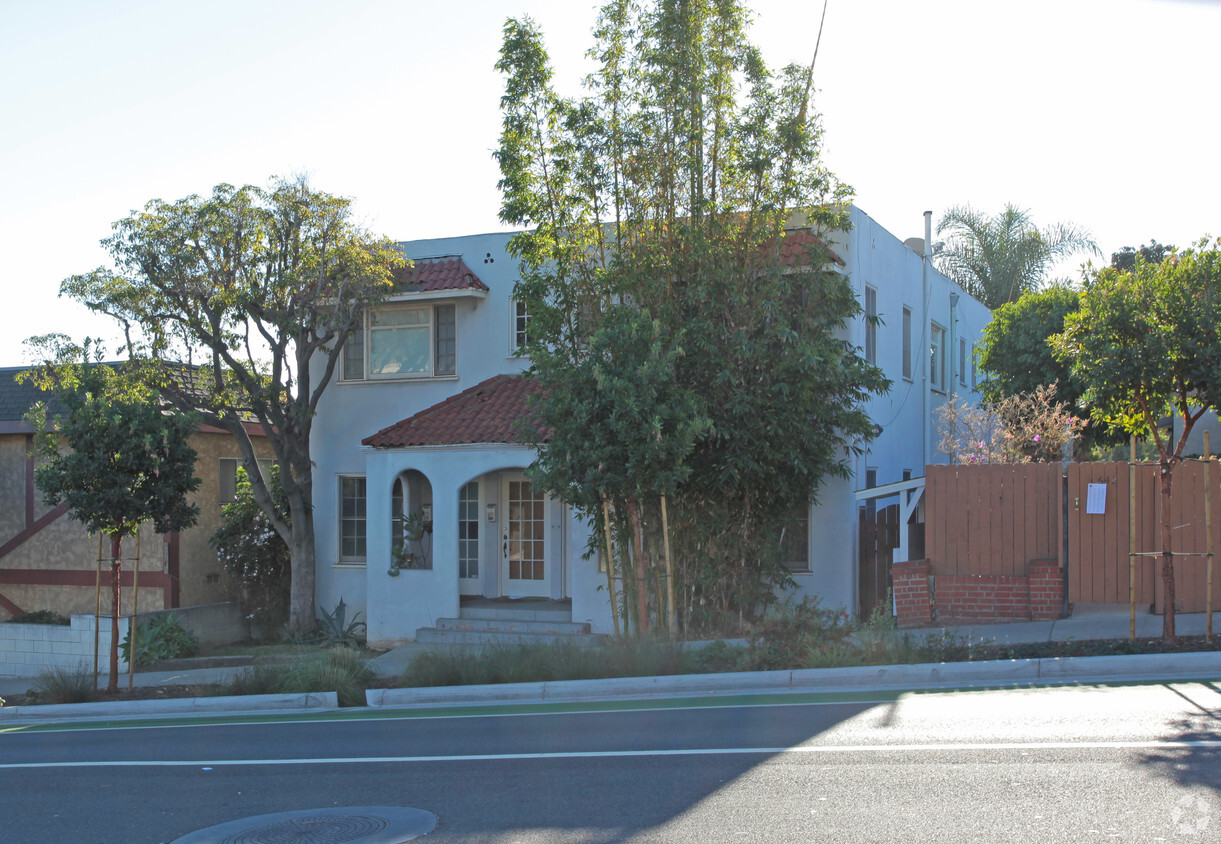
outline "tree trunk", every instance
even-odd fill
[[[111,552],[112,600],[109,675],[107,693],[118,693],[119,658],[119,616],[121,600],[121,556],[122,536],[116,533],[111,535]],[[132,629],[129,640],[130,644],[128,657],[130,662],[135,660],[135,635]]]
[[[312,513],[293,513],[290,549],[291,569],[289,628],[292,635],[299,635],[312,629],[317,618],[315,606],[315,546]]]
[[[1162,576],[1164,595],[1163,620],[1163,643],[1174,644],[1176,640],[1175,621],[1175,579],[1171,539],[1170,513],[1172,484],[1172,465],[1164,461],[1160,464],[1161,496],[1162,511],[1161,516]]]
[[[647,594],[646,572],[643,543],[643,534],[639,504],[634,497],[627,500],[627,510],[632,533],[633,553],[635,560],[637,600],[638,604],[638,633],[642,636],[648,636],[650,629],[649,604]]]

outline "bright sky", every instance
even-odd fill
[[[57,296],[60,280],[108,262],[98,243],[113,222],[155,197],[172,201],[222,182],[266,184],[272,175],[307,174],[317,188],[353,198],[358,219],[379,233],[401,240],[499,230],[495,161],[502,80],[493,69],[505,16],[530,15],[542,25],[561,86],[576,94],[597,7],[579,0],[466,0],[460,3],[377,0],[216,0],[205,3],[167,3],[160,0],[0,0],[0,246],[6,307],[0,310],[0,366],[25,364],[23,338],[53,330],[81,337],[110,332],[110,323]],[[1218,165],[1221,3],[1214,0],[1026,0],[1022,4],[957,0],[830,0],[815,76],[828,167],[856,190],[856,205],[901,238],[922,234],[922,212],[968,203],[992,213],[1009,201],[1029,209],[1039,224],[1068,220],[1091,228],[1104,254],[1152,239],[1183,246],[1205,234],[1221,235],[1221,169]],[[822,4],[814,0],[755,0],[754,38],[772,67],[811,60]]]

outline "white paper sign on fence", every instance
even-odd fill
[[[1086,510],[1086,514],[1105,514],[1107,485],[1104,483],[1088,483]]]

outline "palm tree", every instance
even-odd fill
[[[953,207],[946,212],[938,226],[938,234],[946,236],[946,247],[934,258],[937,267],[966,291],[992,309],[1017,299],[1023,292],[1039,289],[1052,266],[1061,259],[1079,252],[1100,253],[1091,233],[1086,229],[1070,223],[1059,223],[1040,229],[1031,220],[1028,212],[1007,203],[999,215],[989,217],[967,205]]]

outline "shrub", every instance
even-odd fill
[[[137,625],[128,632],[120,646],[124,659],[130,662],[132,658],[132,635],[133,629],[135,634],[134,664],[138,666],[163,660],[189,657],[198,652],[199,645],[197,637],[183,627],[177,617],[172,613],[154,616],[145,623]]]
[[[80,703],[94,699],[96,693],[92,671],[82,663],[75,666],[50,666],[42,670],[36,677],[31,691],[40,702],[55,704]]]
[[[70,618],[54,611],[44,609],[24,612],[5,620],[9,623],[44,624],[66,626],[71,624]]]
[[[360,612],[355,613],[349,622],[346,616],[346,605],[342,597],[334,609],[329,613],[319,605],[319,610],[321,614],[314,632],[307,639],[318,642],[327,647],[342,646],[357,648],[363,643],[367,627],[365,622],[359,620]]]
[[[236,585],[236,594],[243,613],[267,637],[280,638],[288,620],[291,573],[289,549],[255,500],[245,468],[238,466],[235,500],[223,507],[223,523],[210,539],[227,573]],[[278,466],[273,466],[268,473],[269,489],[276,507],[287,521],[288,506],[286,496],[279,481]]]
[[[321,656],[290,666],[285,674],[283,691],[299,693],[336,692],[340,706],[362,706],[366,704],[365,690],[375,677],[375,672],[355,650],[341,647],[328,649]]]
[[[226,687],[226,693],[232,695],[252,695],[281,693],[285,691],[288,666],[277,664],[275,665],[256,665],[241,669],[232,676]]]
[[[751,668],[757,670],[787,669],[809,666],[815,651],[841,644],[854,631],[852,617],[844,610],[829,610],[821,607],[819,598],[807,596],[797,603],[789,602],[772,611],[750,638],[748,651]]]

